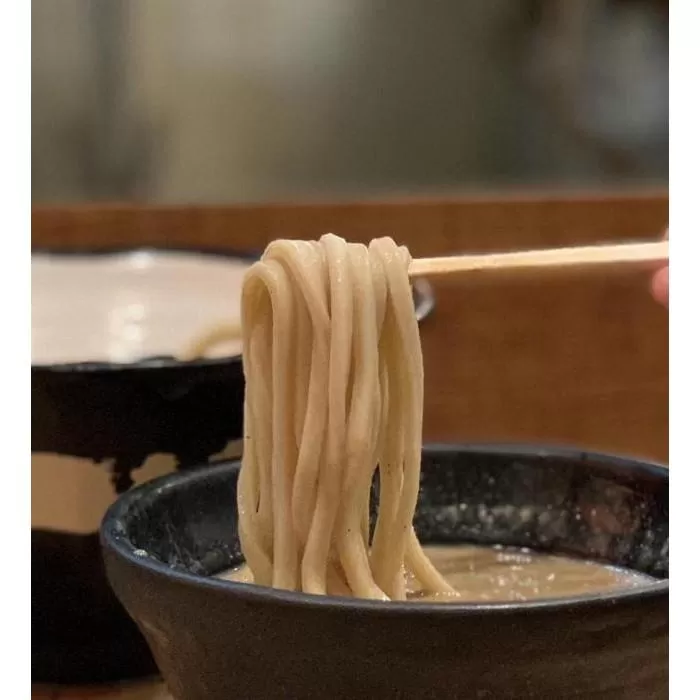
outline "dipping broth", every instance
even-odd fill
[[[423,549],[438,570],[459,595],[425,593],[417,588],[411,577],[407,582],[408,600],[420,602],[495,602],[522,601],[568,597],[594,593],[603,593],[626,588],[642,587],[657,581],[653,577],[630,570],[592,561],[536,552],[528,549],[497,546],[489,547],[467,545],[449,546],[427,545]],[[252,583],[251,573],[246,565],[218,574],[218,578],[245,583]]]

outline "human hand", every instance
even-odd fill
[[[652,294],[657,301],[667,307],[669,304],[669,266],[666,265],[655,272],[652,278],[651,288]],[[668,229],[665,234],[665,238],[668,238]]]

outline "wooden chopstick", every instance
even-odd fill
[[[526,270],[535,270],[547,268],[577,267],[611,265],[649,265],[668,261],[668,240],[657,242],[571,247],[491,254],[465,255],[414,259],[410,264],[409,273],[412,277],[421,276],[427,277],[447,274],[485,271]]]

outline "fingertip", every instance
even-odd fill
[[[669,270],[667,266],[657,272],[652,279],[651,290],[654,297],[658,302],[668,307],[669,299]]]

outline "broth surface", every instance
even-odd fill
[[[597,562],[535,552],[528,549],[497,546],[489,547],[470,545],[445,546],[439,545],[426,545],[423,549],[439,571],[460,595],[440,594],[436,595],[417,590],[412,579],[407,580],[408,600],[430,602],[492,602],[521,601],[574,596],[589,593],[600,593],[627,588],[641,587],[653,583],[656,579],[641,573]],[[244,565],[218,575],[223,579],[252,584],[251,571]]]
[[[107,255],[79,255],[61,256],[38,254],[32,255],[32,364],[93,361],[132,362],[145,357],[168,355],[179,356],[196,340],[222,326],[239,323],[238,305],[244,276],[250,265],[248,261],[220,256],[191,253],[141,250]],[[207,356],[217,357],[238,354],[241,350],[241,341],[234,339],[211,348]]]

